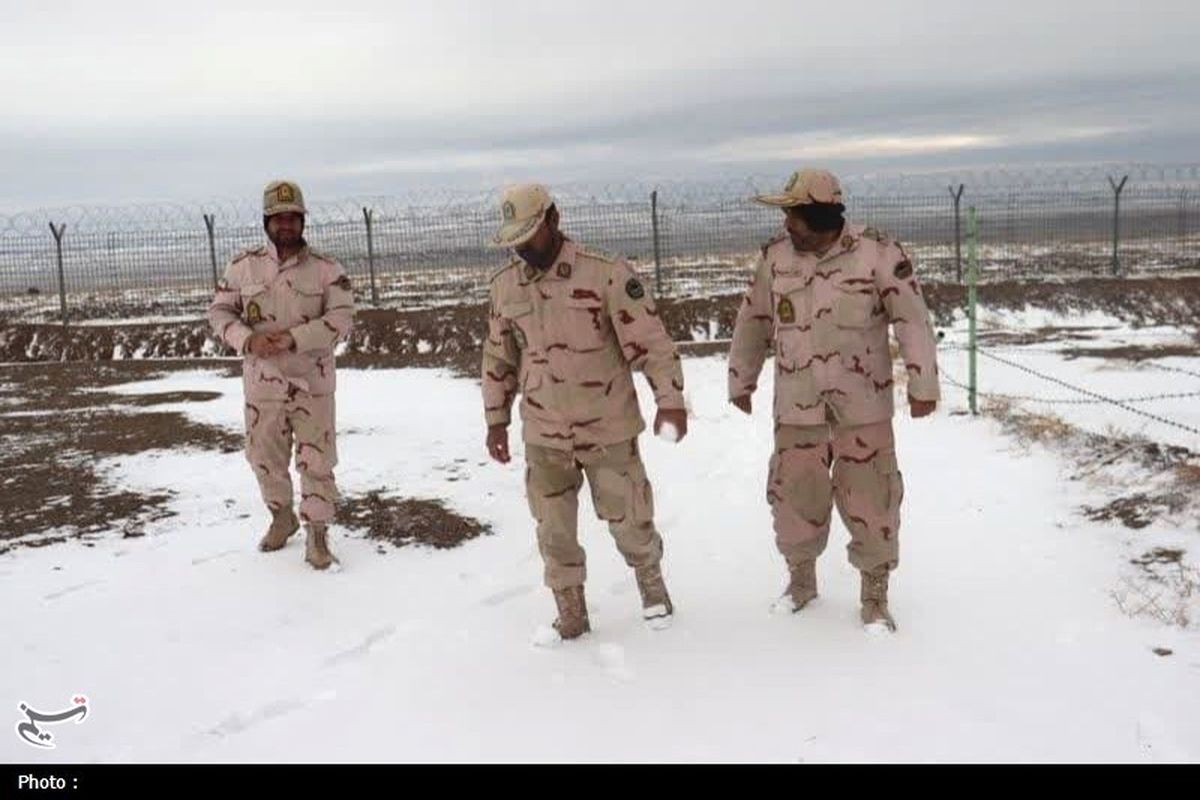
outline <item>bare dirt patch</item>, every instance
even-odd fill
[[[6,367],[0,373],[0,521],[0,553],[15,545],[38,546],[116,528],[126,536],[139,536],[146,523],[172,515],[165,507],[172,494],[168,491],[145,494],[123,490],[108,483],[96,466],[99,459],[160,448],[190,447],[231,452],[241,448],[242,438],[222,428],[200,424],[177,412],[121,410],[112,406],[149,407],[166,403],[208,401],[220,396],[209,392],[177,392],[136,395],[102,392],[104,386],[162,376],[169,369],[161,365],[131,364],[60,363]]]
[[[387,496],[383,488],[340,500],[335,521],[347,527],[364,531],[367,538],[399,547],[417,544],[442,549],[457,547],[467,541],[492,533],[490,526],[450,510],[440,500],[396,498]]]

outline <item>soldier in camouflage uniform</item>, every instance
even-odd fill
[[[729,400],[747,414],[767,352],[773,347],[775,358],[775,450],[770,460],[767,496],[773,514],[776,542],[789,567],[790,581],[780,606],[797,612],[817,595],[815,561],[826,547],[834,502],[850,535],[849,560],[861,573],[861,616],[864,624],[895,630],[887,599],[888,575],[899,563],[900,508],[904,490],[896,456],[892,424],[895,379],[888,337],[889,323],[896,334],[907,377],[907,394],[913,418],[932,414],[940,397],[934,333],[911,258],[899,243],[880,231],[845,222],[841,186],[831,172],[804,169],[794,174],[782,193],[756,197],[758,202],[784,209],[786,232],[765,244],[738,315],[729,360]]]
[[[332,520],[337,493],[333,471],[337,461],[334,396],[335,388],[334,344],[350,334],[355,306],[350,281],[338,261],[309,248],[303,237],[305,206],[299,186],[289,181],[274,181],[265,188],[263,200],[264,226],[269,243],[239,254],[228,265],[207,314],[214,333],[244,359],[243,380],[245,397],[246,455],[257,478],[263,499],[273,518],[258,547],[265,552],[281,549],[304,521],[307,531],[305,559],[314,569],[326,569],[337,561],[328,548],[327,525]],[[293,447],[302,490],[299,521],[293,509],[293,489],[289,466]]]
[[[577,537],[577,497],[586,475],[597,516],[606,521],[625,562],[634,569],[647,624],[656,628],[668,625],[674,610],[661,571],[663,544],[653,522],[653,493],[639,454],[637,436],[645,429],[633,383],[632,370],[644,371],[659,410],[653,428],[679,440],[687,431],[681,362],[646,288],[626,262],[588,249],[560,233],[558,210],[542,185],[522,185],[505,190],[501,203],[502,225],[491,244],[514,249],[516,257],[491,278],[488,330],[483,352],[482,381],[489,454],[503,464],[510,460],[507,429],[513,402],[519,392],[527,464],[526,491],[545,567],[543,580],[553,593],[559,614],[553,626],[564,640],[591,630],[584,595],[585,553]]]

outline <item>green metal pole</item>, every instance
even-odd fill
[[[968,309],[969,341],[968,345],[969,357],[969,407],[972,415],[977,415],[977,355],[976,351],[978,258],[977,244],[978,240],[978,222],[975,206],[970,206],[968,212],[968,229],[967,233],[968,243]]]

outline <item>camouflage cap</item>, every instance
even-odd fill
[[[300,187],[295,182],[284,180],[276,180],[269,183],[264,190],[263,197],[263,214],[268,217],[279,213],[292,212],[303,214],[307,213]]]
[[[538,184],[523,184],[505,188],[501,198],[501,225],[491,240],[491,245],[495,247],[515,247],[527,241],[535,235],[553,201],[546,188]]]
[[[776,207],[788,207],[818,203],[843,203],[842,189],[836,176],[825,170],[806,168],[793,173],[781,193],[759,195],[754,198],[755,202]]]

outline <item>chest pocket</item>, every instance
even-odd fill
[[[875,327],[880,320],[872,315],[876,303],[876,295],[873,289],[851,288],[840,288],[836,293],[834,299],[833,320],[838,327],[852,329],[863,329]]]
[[[812,278],[807,276],[801,271],[777,274],[773,280],[771,297],[774,334],[777,358],[785,364],[804,360],[811,349],[810,332],[812,328]]]
[[[534,320],[532,302],[512,302],[500,305],[499,313],[509,324],[517,347],[523,352],[530,349],[532,345],[536,345],[537,341]],[[523,362],[523,370],[525,366]]]
[[[319,274],[306,272],[288,276],[285,280],[289,292],[294,299],[296,310],[307,321],[318,318],[324,313],[324,288]]]
[[[794,269],[780,272],[774,275],[771,286],[773,307],[774,325],[778,328],[807,327],[811,323],[812,307],[812,290],[814,281],[810,270]]]
[[[583,290],[589,293],[584,296],[570,295],[563,299],[560,306],[562,313],[556,315],[556,334],[572,351],[579,352],[596,351],[605,345],[607,324],[603,299],[587,290]]]
[[[274,320],[274,307],[265,283],[244,283],[240,290],[243,321],[252,326]]]

